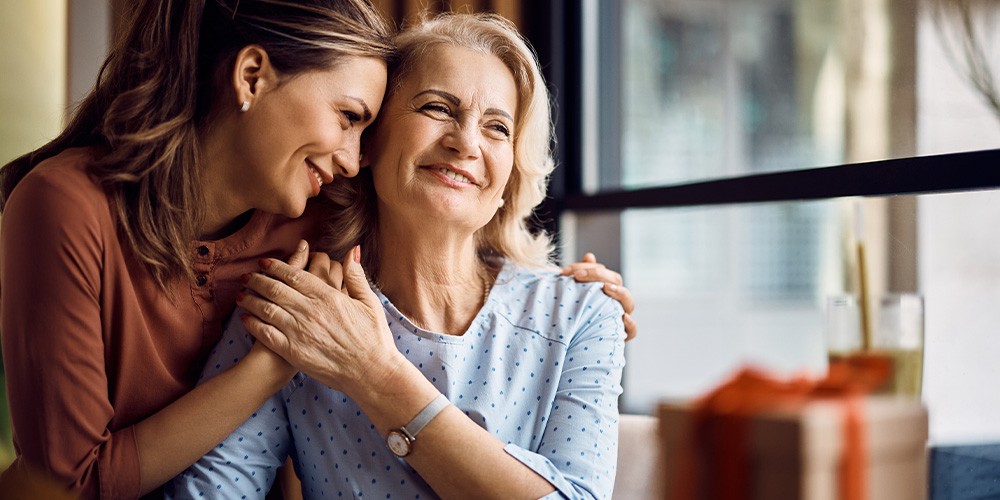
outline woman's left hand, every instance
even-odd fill
[[[604,292],[609,296],[620,302],[624,310],[623,321],[626,332],[626,341],[633,339],[637,334],[637,324],[631,315],[636,305],[631,293],[623,284],[622,276],[618,272],[608,269],[603,264],[598,263],[594,254],[587,251],[581,261],[564,267],[561,272],[561,276],[573,276],[577,282],[604,282]]]
[[[360,247],[355,247],[346,256],[343,263],[334,262],[324,253],[312,253],[307,272],[274,259],[263,259],[260,264],[263,273],[247,274],[245,286],[256,294],[242,294],[237,302],[251,313],[243,317],[244,325],[255,338],[280,355],[295,367],[334,389],[350,394],[386,379],[398,368],[399,356],[391,337],[381,304],[370,288],[359,261]]]

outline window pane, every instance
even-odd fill
[[[624,57],[622,66],[624,117],[622,181],[625,186],[647,186],[843,162],[844,72],[836,54],[835,15],[812,18],[796,12],[793,1],[722,2],[718,1],[664,2],[633,0],[623,4]],[[797,32],[808,22],[811,39],[805,39]],[[826,2],[826,10],[835,11],[835,2]]]
[[[641,337],[629,346],[624,405],[629,411],[648,411],[660,397],[692,397],[708,389],[745,362],[756,363],[784,374],[804,370],[819,374],[826,368],[826,357],[822,333],[822,301],[825,295],[842,292],[848,284],[843,272],[850,267],[852,255],[842,253],[836,242],[842,238],[838,217],[842,202],[826,201],[680,209],[632,210],[622,215],[622,265],[625,281],[637,298]]]
[[[749,0],[738,2],[719,0],[626,0],[620,4],[621,74],[604,74],[603,78],[620,78],[622,130],[603,130],[605,134],[620,134],[620,177],[601,175],[601,179],[620,179],[620,185],[629,188],[665,185],[724,177],[936,153],[1000,147],[1000,110],[991,107],[966,76],[956,28],[960,23],[954,12],[917,11],[921,2],[892,2],[885,0]],[[1000,77],[1000,31],[981,28],[981,41],[995,78]],[[1000,22],[1000,7],[976,14],[975,21],[988,28]],[[605,180],[600,189],[617,189],[618,183]]]
[[[889,213],[895,199],[821,201],[626,211],[622,215],[622,275],[637,301],[635,316],[640,326],[640,338],[628,344],[622,405],[626,412],[649,412],[661,398],[692,398],[715,386],[736,369],[750,362],[780,375],[804,373],[823,375],[826,365],[823,310],[827,296],[857,291],[857,259],[853,212],[859,202],[876,208],[865,213]],[[893,290],[891,276],[900,262],[912,262],[919,277],[917,291],[924,296],[925,322],[923,398],[931,412],[931,441],[938,444],[1000,440],[1000,394],[992,388],[1000,373],[996,359],[1000,346],[1000,263],[1000,235],[990,229],[1000,222],[1000,190],[916,196],[916,210],[904,216],[903,224],[887,224],[865,218],[864,242],[872,303],[872,328],[878,328],[876,299]],[[896,228],[915,222],[917,237]]]

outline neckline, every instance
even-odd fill
[[[260,210],[254,210],[247,223],[232,233],[222,238],[214,240],[192,240],[192,247],[205,246],[211,249],[213,254],[223,258],[229,255],[240,253],[250,246],[264,237],[271,214]]]
[[[509,260],[504,260],[502,267],[493,281],[486,296],[483,306],[477,312],[469,326],[461,335],[457,335],[441,332],[437,332],[425,329],[417,325],[397,308],[382,292],[374,283],[370,286],[376,294],[386,311],[390,316],[390,320],[400,323],[407,331],[419,337],[435,341],[440,343],[457,344],[465,343],[467,338],[474,332],[477,327],[493,310],[498,302],[499,286],[508,282],[513,269]]]

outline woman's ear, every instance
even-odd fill
[[[242,111],[246,112],[263,93],[275,87],[277,83],[277,74],[270,62],[266,50],[258,45],[248,45],[237,53],[233,68],[232,81],[237,99],[237,106]]]

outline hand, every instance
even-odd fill
[[[276,370],[280,370],[280,375],[286,382],[292,378],[298,370],[284,359],[261,342],[255,342],[246,358],[260,357],[266,364],[266,366],[274,366]],[[305,269],[309,259],[309,249],[308,244],[305,240],[301,240],[293,254],[289,258],[288,265],[299,269]]]
[[[604,292],[609,296],[620,302],[625,312],[622,318],[626,333],[626,341],[633,339],[637,334],[637,324],[631,315],[636,306],[630,291],[626,287],[622,286],[623,282],[621,275],[617,272],[606,268],[603,264],[598,263],[594,254],[587,251],[581,261],[564,267],[561,272],[561,276],[573,276],[577,282],[604,282]]]
[[[247,329],[255,338],[311,377],[335,389],[352,395],[370,383],[390,380],[389,375],[398,369],[401,356],[395,347],[379,300],[371,290],[360,264],[360,248],[355,246],[342,263],[334,262],[324,253],[311,254],[307,272],[274,259],[263,259],[260,264],[264,273],[250,274],[245,285],[258,295],[244,294],[238,303],[250,312],[243,319]]]

